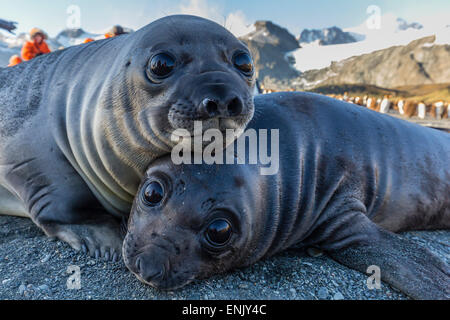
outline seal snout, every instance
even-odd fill
[[[148,255],[140,255],[135,262],[135,268],[140,277],[146,282],[149,283],[156,282],[160,282],[165,277],[166,271],[164,264],[158,263],[155,259]]]
[[[204,98],[200,104],[199,110],[201,115],[206,118],[212,118],[220,116],[225,117],[234,117],[239,116],[242,112],[244,107],[241,99],[237,96],[233,96],[227,99],[206,98]]]

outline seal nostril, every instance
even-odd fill
[[[151,280],[155,280],[162,279],[164,276],[164,272],[165,274],[164,268],[158,268],[160,269],[150,270],[145,273],[141,273],[142,278],[146,281],[149,282],[153,281]]]
[[[218,111],[218,103],[210,99],[207,98],[202,101],[202,102],[204,109],[209,116],[213,116],[217,115]]]
[[[231,116],[236,116],[241,114],[243,109],[243,105],[240,99],[236,97],[232,100],[230,102],[227,107],[228,115]]]

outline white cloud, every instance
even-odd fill
[[[233,33],[236,37],[242,36],[251,32],[254,28],[253,24],[248,23],[244,13],[241,11],[235,11],[237,12],[233,12],[228,15],[226,20],[225,27]]]
[[[252,30],[252,26],[248,21],[244,13],[240,10],[232,12],[227,15],[225,14],[223,9],[217,5],[211,4],[211,1],[203,0],[189,0],[181,3],[175,13],[194,15],[209,19],[218,23],[226,28],[236,36],[240,36],[244,35],[248,33]]]
[[[180,4],[179,9],[180,13],[200,16],[206,18],[210,18],[216,20],[220,17],[220,10],[215,6],[210,5],[206,0],[189,0],[188,4],[185,2]]]

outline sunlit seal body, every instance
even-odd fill
[[[297,247],[315,247],[324,250],[341,263],[364,273],[370,265],[380,266],[382,279],[415,298],[449,298],[450,280],[450,267],[425,249],[392,233],[408,230],[450,228],[450,135],[319,95],[300,93],[281,93],[255,97],[256,114],[247,129],[279,129],[279,171],[273,175],[261,175],[261,165],[205,165],[174,165],[169,156],[159,159],[149,168],[137,194],[130,217],[127,236],[124,241],[123,254],[126,265],[141,280],[157,288],[170,289],[182,286],[197,278],[202,278],[237,267],[246,266],[288,248]]]
[[[116,230],[118,226],[111,214],[120,217],[128,215],[137,188],[148,165],[156,158],[169,152],[174,144],[170,138],[173,131],[181,128],[192,130],[194,120],[202,120],[204,129],[243,129],[253,116],[253,66],[247,47],[219,24],[198,17],[181,15],[162,18],[134,33],[70,48],[40,57],[12,68],[0,69],[0,183],[4,189],[0,190],[0,213],[30,216],[47,234],[64,240],[77,249],[83,247],[92,253],[105,254],[112,248],[120,250],[121,242]]]

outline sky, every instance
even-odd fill
[[[0,0],[0,18],[19,22],[18,32],[28,32],[31,28],[36,26],[45,30],[50,36],[54,36],[62,30],[68,27],[80,26],[88,32],[103,33],[116,23],[136,30],[154,20],[166,15],[179,13],[199,15],[213,20],[223,25],[237,35],[245,34],[249,26],[257,20],[270,20],[286,28],[297,37],[304,28],[321,28],[335,26],[346,28],[360,25],[368,19],[367,9],[371,4],[380,7],[382,14],[390,13],[410,21],[415,21],[425,24],[442,23],[450,24],[450,0],[300,0],[141,0]]]

